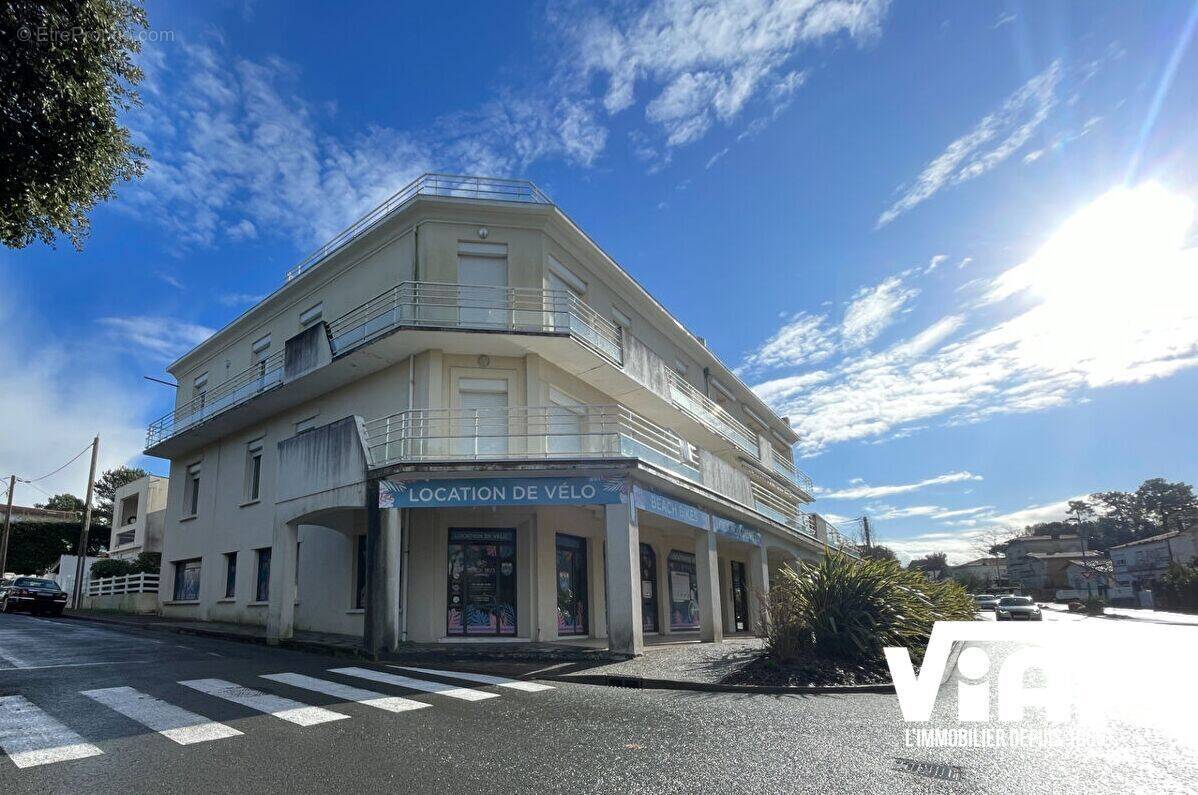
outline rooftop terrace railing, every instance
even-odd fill
[[[289,270],[285,280],[290,281],[315,265],[343,248],[409,202],[419,196],[431,196],[533,204],[551,205],[552,201],[530,181],[430,173],[419,177],[401,189]]]

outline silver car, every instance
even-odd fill
[[[1043,620],[1041,610],[1031,597],[1023,596],[1008,596],[1000,598],[996,610],[996,620],[1022,620],[1039,621]]]
[[[1001,598],[999,596],[988,594],[978,594],[974,596],[977,609],[981,611],[992,611],[996,610]]]

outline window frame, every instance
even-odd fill
[[[190,518],[198,516],[199,500],[199,494],[202,478],[202,461],[196,461],[186,466],[183,494],[184,501],[182,514],[184,518]]]
[[[254,599],[255,603],[269,603],[271,567],[273,548],[270,546],[255,549],[255,580]],[[263,564],[264,560],[266,579],[263,583]],[[265,598],[263,598],[263,588],[265,588]]]
[[[225,564],[225,582],[224,599],[236,599],[236,587],[238,556],[238,551],[235,550],[224,554]]]
[[[306,329],[323,319],[323,299],[311,305],[300,313],[299,318],[299,324],[302,329]]]
[[[264,437],[259,437],[247,443],[246,450],[246,464],[243,494],[243,505],[260,501],[261,495],[261,475],[264,446]]]
[[[174,580],[172,587],[172,602],[198,602],[200,598],[200,593],[202,581],[202,557],[172,561]],[[194,582],[195,587],[194,596],[183,593],[181,589],[186,579],[183,575],[191,564],[195,564],[197,574]]]

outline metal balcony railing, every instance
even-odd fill
[[[191,399],[177,406],[175,410],[152,423],[147,429],[146,449],[257,394],[282,384],[284,354],[280,351],[238,373],[215,387],[202,391]]]
[[[290,281],[347,245],[382,222],[385,218],[419,196],[432,196],[533,204],[551,205],[552,201],[538,188],[529,181],[429,173],[419,177],[394,194],[353,224],[334,237],[287,272],[285,280]]]
[[[798,504],[793,498],[763,482],[753,481],[751,487],[754,503],[753,507],[759,512],[801,534],[812,538],[816,538],[811,518],[798,508]]]
[[[649,421],[622,406],[606,404],[482,409],[422,409],[403,411],[365,423],[371,466],[381,466],[393,463],[444,460],[482,461],[515,459],[636,458],[650,461],[691,479],[699,477],[692,446],[676,434]]]
[[[401,283],[375,297],[330,323],[334,354],[339,354],[399,326],[411,326],[499,331],[568,334],[618,365],[623,360],[620,332],[614,324],[570,292],[536,288],[468,285],[452,283],[410,281]]]
[[[671,402],[678,408],[731,442],[744,452],[756,458],[759,454],[756,435],[746,426],[738,420],[725,409],[675,373],[667,371],[667,381]]]
[[[813,480],[808,474],[797,468],[791,459],[789,451],[784,453],[773,450],[771,467],[774,471],[799,486],[806,494],[811,495],[813,488]]]

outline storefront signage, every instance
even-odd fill
[[[642,487],[638,485],[633,485],[633,503],[636,509],[650,512],[697,528],[706,530],[710,528],[710,517],[708,513],[697,507],[657,492]]]
[[[379,508],[423,508],[510,505],[569,505],[614,504],[627,501],[626,480],[580,477],[546,477],[538,478],[435,479],[408,481],[380,481]]]
[[[727,519],[717,515],[712,515],[712,528],[714,532],[742,542],[756,546],[761,544],[761,533],[744,524]]]

